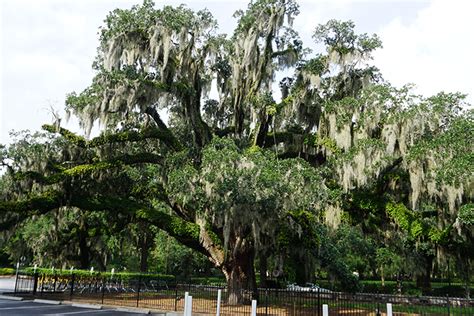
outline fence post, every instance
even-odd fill
[[[323,316],[329,316],[328,306],[327,304],[323,304],[322,308]]]
[[[269,290],[267,287],[265,290],[265,315],[268,315],[268,302]]]
[[[257,314],[257,302],[256,300],[252,300],[251,311],[251,316],[256,316]]]
[[[105,287],[106,278],[107,277],[103,276],[102,280],[102,284],[101,293],[102,291],[101,300],[101,304],[104,304]]]
[[[379,299],[378,292],[376,296],[375,295],[376,303],[376,316],[381,316],[379,302],[380,304]]]
[[[34,274],[33,292],[33,296],[35,296],[37,291],[38,281],[38,274],[36,271]]]
[[[192,316],[192,296],[189,296],[188,294],[187,301],[187,311],[186,316]]]
[[[20,268],[19,262],[17,262],[16,267],[16,271],[15,276],[16,274],[15,281],[15,285],[14,292],[16,293],[17,291],[19,271],[19,266]]]
[[[73,295],[74,291],[75,279],[75,275],[73,272],[71,275],[71,283],[70,296],[70,300],[72,300]]]
[[[317,308],[318,309],[317,314],[319,316],[320,316],[321,312],[321,297],[320,288],[318,287],[317,293],[318,299],[317,297],[318,301]]]
[[[16,293],[18,289],[18,276],[19,278],[18,266],[17,268],[15,282],[14,294],[15,293]]]
[[[57,276],[57,274],[55,274],[54,277],[53,289],[53,293],[57,292],[56,291]]]
[[[221,299],[221,291],[222,293],[221,289],[218,289],[217,302],[216,316],[220,316]]]
[[[185,292],[184,303],[184,316],[187,316],[188,308],[188,300],[189,292]]]
[[[141,274],[139,274],[138,282],[137,291],[137,302],[136,306],[138,309],[139,305],[140,294],[141,282]]]
[[[446,294],[447,306],[447,314],[450,315],[450,307],[449,294]]]
[[[178,286],[177,279],[175,276],[175,298],[174,311],[177,311],[177,307],[178,295]]]
[[[387,316],[393,316],[392,308],[392,304],[391,303],[387,303]]]
[[[40,296],[42,297],[44,289],[44,285],[45,279],[44,275],[42,275],[42,279],[41,288]]]

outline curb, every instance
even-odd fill
[[[99,310],[102,309],[102,305],[89,304],[83,303],[72,303],[71,306],[76,307],[84,308],[93,309]]]
[[[48,300],[42,299],[34,299],[33,302],[38,303],[47,304],[56,305],[60,305],[61,303],[61,301]]]
[[[10,300],[19,301],[23,301],[23,297],[10,296],[4,295],[0,295],[0,299]]]
[[[150,310],[149,309],[131,308],[125,307],[121,307],[123,308],[118,308],[114,309],[117,311],[124,312],[134,313],[145,314],[150,314]]]

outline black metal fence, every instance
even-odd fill
[[[328,305],[330,315],[387,315],[387,302],[392,304],[393,315],[474,315],[474,300],[460,298],[412,296],[359,293],[354,294],[319,290],[313,291],[302,291],[275,289],[260,289],[256,292],[244,290],[240,293],[246,303],[238,305],[227,304],[229,292],[224,285],[204,285],[184,283],[177,280],[163,279],[145,274],[134,277],[120,278],[98,274],[89,275],[63,274],[53,275],[31,274],[19,272],[15,287],[15,294],[51,299],[80,301],[108,305],[118,305],[145,308],[166,311],[183,311],[185,291],[193,297],[193,313],[216,314],[218,290],[221,290],[220,315],[250,315],[251,311],[250,299],[258,299],[257,315],[285,315],[322,315],[322,308],[324,304]]]

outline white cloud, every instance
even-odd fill
[[[472,104],[474,97],[474,87],[473,83],[474,63],[471,55],[474,50],[474,38],[471,33],[474,28],[474,19],[472,19],[472,6],[470,1],[447,1],[437,0],[432,2],[430,6],[420,11],[414,21],[410,23],[404,23],[398,18],[393,20],[378,32],[384,44],[384,48],[375,54],[375,63],[380,69],[385,78],[394,84],[399,86],[409,82],[417,85],[419,92],[425,95],[432,95],[442,90],[452,92],[458,91],[469,94],[469,99]]]

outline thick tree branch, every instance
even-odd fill
[[[152,128],[146,128],[140,131],[132,131],[120,132],[113,134],[104,134],[88,141],[83,137],[77,135],[64,128],[58,128],[53,125],[48,125],[46,124],[41,127],[47,131],[53,133],[58,133],[64,137],[70,142],[75,145],[82,148],[93,148],[112,143],[135,142],[142,141],[148,139],[158,139],[162,141],[170,147],[176,150],[181,150],[181,146],[172,133],[168,130],[164,130]]]
[[[66,201],[62,193],[55,191],[51,191],[40,195],[17,201],[4,201],[0,202],[0,214],[9,212],[18,213],[29,213],[34,212],[40,214],[44,214],[65,205],[77,207],[84,210],[105,211],[112,212],[135,213],[138,217],[167,232],[181,243],[198,251],[208,256],[208,251],[200,244],[200,228],[197,224],[185,221],[178,217],[148,207],[142,204],[126,198],[102,196],[90,197],[77,195],[73,196],[71,200]],[[10,223],[1,223],[0,225],[4,228],[8,226],[3,224],[14,224],[18,222]]]
[[[57,133],[61,135],[65,138],[71,143],[79,147],[87,148],[87,141],[84,137],[80,136],[79,136],[68,130],[64,128],[55,126],[55,125],[44,124],[43,126],[42,124],[42,129],[51,133]]]
[[[170,235],[176,238],[182,244],[200,252],[208,257],[209,254],[200,242],[200,226],[194,223],[188,222],[177,216],[171,215],[154,209],[144,208],[137,212],[138,217],[165,231]]]
[[[166,135],[167,140],[168,141],[164,142],[172,148],[178,151],[182,149],[182,146],[180,142],[175,138],[173,134],[168,128],[164,122],[162,121],[160,116],[156,109],[153,107],[148,107],[145,109],[145,113],[151,116],[157,125],[160,131],[165,135]]]
[[[41,213],[60,207],[64,203],[64,199],[63,194],[57,191],[49,191],[40,195],[32,196],[25,199],[20,200],[16,201],[0,201],[0,214],[7,212],[22,213],[26,212],[37,211]]]
[[[26,179],[31,179],[39,183],[45,184],[47,185],[57,183],[67,178],[70,178],[78,176],[83,176],[91,174],[92,172],[118,168],[124,165],[130,165],[147,163],[160,164],[163,162],[163,158],[159,155],[148,153],[144,153],[136,155],[122,155],[109,160],[90,164],[83,164],[67,169],[65,169],[58,173],[49,176],[45,176],[41,173],[30,171],[15,174],[15,179],[19,180]]]
[[[272,119],[272,115],[263,114],[262,116],[263,116],[258,129],[256,133],[255,141],[255,145],[259,146],[260,147],[264,147],[268,132],[269,126],[271,124],[269,124]]]

